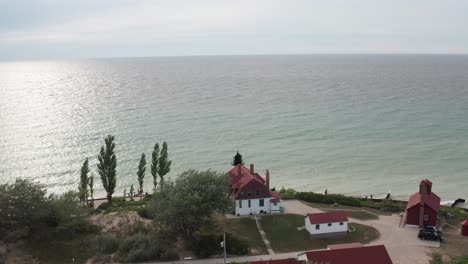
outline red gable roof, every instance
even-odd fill
[[[334,223],[332,222],[348,222],[347,212],[343,211],[332,211],[330,212],[308,214],[307,216],[311,224]]]
[[[392,264],[392,261],[384,245],[379,245],[373,246],[339,249],[325,250],[306,252],[307,259],[313,263],[342,264]]]
[[[269,197],[273,197],[277,199],[281,199],[281,196],[276,192],[269,190],[265,185],[265,180],[257,173],[253,173],[247,168],[244,165],[240,164],[233,167],[229,172],[230,177],[230,181],[232,189],[237,190],[234,194],[234,198],[237,199],[242,191],[242,188],[250,183],[250,182],[254,181],[258,184],[265,187],[265,192],[267,195],[269,191]]]
[[[276,260],[269,260],[253,261],[249,263],[251,264],[305,264],[303,263],[305,262],[294,259],[280,259]]]
[[[462,226],[468,226],[468,220],[464,220],[466,221],[462,222]]]
[[[441,201],[440,197],[435,194],[431,192],[428,196],[427,194],[426,197],[425,204],[426,204],[438,213],[440,206],[440,201]],[[418,193],[413,194],[410,198],[406,207],[406,209],[408,209],[420,204],[421,202],[421,195],[418,191]]]

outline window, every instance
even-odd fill
[[[259,196],[260,194],[260,190],[256,190],[256,195]]]
[[[251,192],[247,192],[247,195],[250,196],[253,194]]]
[[[273,203],[274,206],[277,206],[277,203]]]
[[[332,223],[328,223],[329,228],[331,225],[332,227]]]
[[[426,213],[424,216],[424,221],[427,221],[428,219],[428,215]]]
[[[340,221],[339,225],[343,225],[345,223],[341,222]]]
[[[318,230],[320,229],[320,224],[316,224],[315,229]]]
[[[259,206],[262,207],[264,206],[264,199],[260,199],[259,202]]]
[[[248,200],[248,208],[251,208],[251,200]]]
[[[242,208],[242,200],[239,200],[239,208]]]

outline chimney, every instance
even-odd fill
[[[250,171],[253,175],[254,173],[254,164],[250,164]]]
[[[270,189],[270,183],[269,185],[270,178],[269,171],[267,168],[266,173],[266,178],[265,183],[268,189]]]

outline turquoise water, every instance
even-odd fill
[[[468,56],[416,55],[300,55],[294,56],[246,56],[146,58],[63,61],[0,62],[0,182],[11,182],[17,177],[31,178],[44,183],[55,193],[77,187],[80,166],[86,156],[93,165],[104,137],[109,133],[116,136],[118,163],[118,194],[137,181],[136,172],[140,154],[144,152],[149,156],[155,142],[167,141],[173,162],[172,177],[189,168],[228,170],[236,149],[242,153],[246,163],[255,163],[256,170],[270,169],[272,186],[292,187],[300,190],[323,191],[356,195],[382,195],[389,191],[395,196],[404,197],[416,191],[419,180],[429,177],[434,183],[434,191],[446,199],[468,196]],[[152,184],[148,173],[147,188]],[[99,183],[96,192],[103,194]]]

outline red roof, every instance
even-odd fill
[[[303,263],[305,262],[294,259],[290,258],[292,259],[287,259],[269,260],[252,261],[249,263],[254,264],[305,264]]]
[[[230,183],[233,190],[238,190],[234,194],[235,199],[239,198],[239,194],[241,193],[242,188],[248,184],[252,181],[256,181],[262,185],[265,185],[265,181],[257,172],[253,173],[247,168],[244,165],[240,164],[235,166],[229,171],[230,179]],[[269,192],[270,197],[273,197],[277,199],[281,199],[281,196],[276,192],[269,190],[265,187],[268,190],[265,193]]]
[[[468,220],[465,220],[462,224],[462,226],[468,226]]]
[[[335,222],[348,222],[347,212],[343,211],[332,211],[330,212],[308,214],[307,216],[311,224],[334,223]]]
[[[392,264],[392,261],[384,245],[378,245],[376,246],[358,247],[354,248],[336,249],[329,250],[311,251],[305,253],[309,261],[313,263],[342,264]]]
[[[435,194],[431,192],[428,196],[427,194],[426,197],[425,204],[426,204],[438,213],[440,206],[440,201],[441,201],[440,197]],[[410,198],[406,207],[406,209],[408,209],[420,204],[421,202],[421,195],[418,191],[418,193],[413,194]]]

